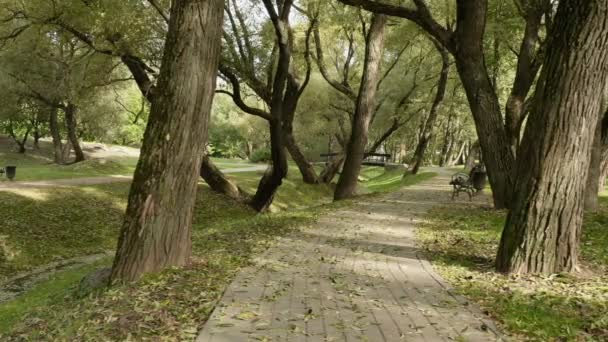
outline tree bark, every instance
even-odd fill
[[[324,184],[328,184],[332,182],[336,175],[342,167],[342,166],[344,162],[344,157],[340,156],[334,160],[330,161],[326,166],[320,175],[320,182]]]
[[[371,25],[366,40],[366,49],[363,75],[357,100],[357,104],[352,122],[352,128],[348,144],[346,150],[346,156],[342,173],[338,181],[334,196],[334,200],[341,200],[356,196],[358,178],[368,138],[370,119],[375,107],[375,100],[379,75],[380,66],[384,47],[384,33],[387,17],[383,15],[374,14]]]
[[[299,98],[300,86],[292,76],[290,76],[287,83],[287,87],[283,106],[284,110],[283,115],[283,128],[285,145],[291,156],[298,168],[302,176],[304,184],[315,184],[319,183],[319,179],[313,165],[308,161],[306,157],[301,151],[295,139],[293,131],[293,123]]]
[[[68,138],[71,143],[73,149],[75,154],[74,164],[85,160],[84,152],[81,147],[77,132],[77,111],[78,109],[76,105],[70,102],[68,102],[64,109]]]
[[[232,199],[242,203],[246,203],[250,199],[250,195],[231,181],[222,173],[220,169],[215,166],[207,154],[205,154],[202,159],[200,171],[200,175],[214,192],[223,194]]]
[[[584,198],[584,210],[592,212],[597,212],[599,208],[599,199],[598,199],[600,188],[602,149],[602,123],[603,115],[598,117],[598,124],[594,136],[591,150],[591,154],[588,173]]]
[[[191,225],[197,189],[197,181],[207,138],[210,113],[216,82],[216,75],[219,62],[224,8],[222,0],[176,0],[172,2],[169,26],[156,94],[152,99],[152,108],[144,137],[141,155],[136,169],[112,271],[111,282],[137,280],[143,273],[156,272],[171,266],[182,266],[188,263],[191,253]]]
[[[515,159],[510,147],[504,126],[498,98],[495,92],[485,64],[483,45],[483,38],[486,24],[487,6],[487,1],[479,1],[457,0],[457,27],[452,48],[458,71],[470,105],[486,167],[491,185],[495,208],[500,209],[509,207],[512,188],[512,173]]]
[[[540,30],[544,13],[541,0],[533,2],[527,2],[523,4],[524,8],[526,25],[523,38],[519,50],[517,62],[517,67],[512,89],[506,104],[505,119],[505,127],[510,146],[514,155],[516,153],[520,138],[522,125],[525,118],[525,108],[526,98],[531,89],[540,68],[540,59],[536,56]]]
[[[270,111],[269,126],[270,132],[272,164],[267,170],[260,181],[256,192],[252,198],[250,204],[256,211],[261,212],[268,210],[274,199],[276,192],[280,186],[288,171],[287,157],[284,142],[285,138],[283,130],[285,107],[285,100],[284,93],[288,82],[291,59],[291,50],[289,38],[289,14],[291,7],[291,0],[284,3],[281,12],[277,13],[271,0],[264,0],[264,5],[271,17],[275,31],[279,53],[279,56],[272,86],[272,93],[270,101]]]
[[[606,185],[606,181],[608,180],[608,109],[603,117],[602,124],[602,152],[600,166],[599,191],[602,191]]]
[[[497,271],[513,273],[537,273],[550,274],[577,270],[580,236],[583,214],[583,200],[598,112],[602,109],[601,98],[607,82],[608,66],[608,55],[604,54],[608,47],[608,3],[604,0],[573,0],[560,1],[552,30],[549,36],[544,66],[536,91],[532,109],[518,154],[522,160],[518,163],[515,188],[515,200],[507,219],[496,260]]]
[[[450,64],[448,52],[445,48],[437,43],[436,48],[440,54],[442,62],[442,65],[437,87],[437,91],[428,116],[427,120],[425,121],[418,145],[415,151],[412,170],[412,174],[417,174],[424,161],[424,158],[429,141],[433,138],[435,122],[437,121],[439,107],[443,100],[445,95],[449,73],[449,68]]]
[[[476,161],[476,159],[480,158],[481,154],[481,151],[479,141],[475,141],[470,147],[469,152],[465,161],[465,170],[468,171],[472,170],[475,165]]]
[[[55,106],[50,109],[49,120],[49,128],[52,140],[53,145],[54,159],[55,164],[64,164],[64,155],[63,148],[58,120],[58,110]]]

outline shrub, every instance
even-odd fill
[[[262,162],[267,162],[271,160],[271,152],[269,148],[263,148],[253,151],[250,157],[250,161],[255,163]]]

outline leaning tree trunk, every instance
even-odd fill
[[[429,141],[432,139],[433,135],[434,126],[438,116],[438,109],[444,98],[446,90],[449,73],[450,62],[448,53],[446,49],[438,44],[436,44],[436,48],[441,55],[442,65],[436,93],[429,115],[426,121],[417,147],[414,156],[414,164],[412,168],[412,174],[417,174],[421,166],[422,166]]]
[[[284,142],[286,147],[297,166],[302,176],[303,182],[307,184],[315,184],[319,183],[319,179],[313,165],[307,159],[298,146],[293,133],[293,123],[299,97],[300,88],[295,79],[289,77],[287,83],[287,88],[285,93],[284,102],[283,122]]]
[[[214,192],[220,193],[236,201],[244,203],[248,201],[251,196],[231,181],[222,173],[220,169],[215,166],[207,154],[205,154],[202,159],[200,171],[200,175]]]
[[[495,209],[509,208],[512,189],[513,173],[515,159],[510,147],[504,125],[499,101],[485,65],[483,42],[483,37],[486,25],[487,1],[477,1],[461,0],[457,2],[459,19],[455,36],[457,43],[452,48],[459,74],[472,112],[492,191]]]
[[[274,197],[283,180],[286,176],[288,171],[287,158],[283,140],[283,132],[281,127],[280,120],[276,120],[276,115],[270,122],[271,148],[272,164],[266,171],[259,184],[256,192],[250,202],[250,206],[258,212],[264,212],[268,210],[274,199]]]
[[[54,107],[50,109],[49,122],[49,128],[52,140],[53,145],[54,159],[55,164],[64,164],[64,155],[62,143],[61,139],[61,135],[58,120],[58,109]]]
[[[85,160],[84,152],[81,147],[79,139],[77,133],[77,106],[72,103],[68,103],[64,110],[65,115],[67,132],[69,141],[70,141],[75,154],[74,164]]]
[[[608,3],[604,0],[573,0],[559,2],[554,25],[548,39],[548,47],[533,106],[519,152],[520,160],[517,168],[515,198],[504,229],[496,261],[497,270],[512,273],[538,273],[549,274],[577,270],[580,236],[583,214],[583,199],[595,129],[598,122],[597,115],[601,109],[601,95],[607,82],[608,68],[608,57],[605,53],[608,49]]]
[[[584,197],[584,208],[586,211],[595,212],[599,209],[599,200],[598,198],[600,189],[599,184],[601,176],[602,140],[602,124],[603,114],[602,117],[598,116],[598,123],[593,140],[591,151],[591,155]]]
[[[170,266],[182,266],[188,263],[191,255],[191,225],[196,195],[199,170],[206,143],[210,113],[219,62],[224,8],[222,0],[173,0],[169,27],[158,84],[145,134],[140,158],[135,173],[123,226],[121,232],[111,275],[112,282],[135,280],[145,273],[159,271]]]
[[[335,190],[334,199],[337,200],[347,199],[356,195],[358,178],[368,138],[370,118],[374,110],[380,66],[384,47],[384,32],[387,16],[374,14],[366,41],[366,50],[363,75],[357,100],[357,104],[352,122],[352,128],[348,144],[346,150],[346,156],[342,173],[339,179]]]

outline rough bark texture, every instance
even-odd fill
[[[54,107],[50,109],[49,120],[49,128],[52,140],[53,146],[54,163],[58,164],[64,164],[64,157],[60,131],[58,119],[58,108]]]
[[[213,191],[223,194],[236,201],[246,203],[250,198],[249,194],[227,178],[221,171],[221,170],[214,165],[208,155],[204,155],[202,160],[200,172],[200,175]]]
[[[320,175],[320,182],[326,184],[328,184],[332,182],[335,177],[342,167],[342,166],[344,162],[344,156],[340,156],[334,160],[330,161],[326,166]]]
[[[547,53],[526,130],[518,153],[521,159],[518,164],[515,191],[515,200],[506,222],[496,261],[498,271],[516,273],[541,273],[548,274],[575,271],[577,266],[583,211],[583,199],[598,112],[601,110],[601,95],[605,85],[608,72],[608,56],[605,52],[608,48],[608,2],[604,0],[560,0],[553,28],[548,38]]]
[[[608,179],[608,109],[603,117],[602,126],[602,147],[600,167],[599,188],[601,192],[605,187],[607,185],[606,182]]]
[[[334,196],[335,200],[347,199],[356,195],[358,178],[368,138],[370,119],[375,107],[375,100],[379,78],[379,72],[384,46],[384,33],[387,17],[383,15],[374,15],[366,40],[366,50],[363,75],[357,100],[357,103],[352,122],[352,130],[346,150],[346,156],[342,173],[337,184]]]
[[[599,184],[601,176],[602,141],[602,124],[603,114],[602,117],[598,116],[599,118],[592,145],[591,154],[584,198],[584,208],[586,211],[595,212],[599,209],[599,200],[598,198],[600,189]]]
[[[412,174],[417,174],[424,161],[424,158],[428,145],[434,134],[434,127],[438,116],[438,112],[440,105],[443,101],[445,95],[449,73],[449,68],[450,64],[448,52],[443,46],[436,44],[436,47],[441,56],[442,64],[440,75],[437,86],[437,91],[428,116],[424,124],[420,139],[414,154],[414,158],[412,170],[411,169]]]
[[[159,271],[170,266],[181,266],[188,263],[191,253],[191,224],[196,194],[199,171],[207,137],[208,123],[214,91],[219,60],[224,8],[222,0],[176,0],[172,3],[169,27],[158,84],[144,138],[140,159],[136,169],[112,271],[112,281],[126,281],[138,279],[143,273]]]
[[[74,164],[85,160],[84,152],[81,147],[77,132],[77,111],[78,109],[76,105],[72,103],[68,103],[64,109],[66,125],[67,132],[68,138],[71,144],[75,154]]]

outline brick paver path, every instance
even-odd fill
[[[279,240],[277,244],[256,259],[256,265],[242,270],[229,287],[199,336],[197,341],[210,342],[282,341],[451,341],[494,341],[500,339],[494,325],[473,305],[450,293],[447,286],[420,255],[415,245],[414,232],[417,216],[435,205],[449,202],[448,174],[443,171],[440,176],[428,181],[379,198],[358,201],[356,205],[333,212],[323,217],[312,227],[304,228],[301,232]]]

